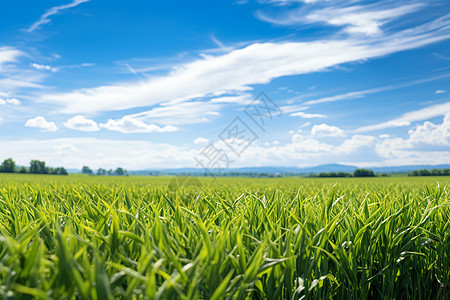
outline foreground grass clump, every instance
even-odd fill
[[[0,299],[301,299],[448,299],[450,295],[450,203],[447,178],[437,178],[311,179],[222,179],[214,184],[202,179],[203,186],[183,186],[176,188],[168,185],[170,178],[113,178],[71,177],[63,179],[54,177],[9,175],[0,177]]]

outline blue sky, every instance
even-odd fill
[[[361,167],[450,163],[450,6],[448,1],[389,1],[268,0],[252,1],[102,1],[97,0],[37,1],[16,0],[3,3],[0,12],[0,158],[13,157],[18,164],[25,165],[32,159],[43,159],[50,165],[79,169],[83,165],[108,168],[120,166],[133,170],[151,168],[201,167],[200,160],[209,167],[278,166],[305,166],[333,163],[353,164]],[[265,126],[260,126],[250,118],[252,109],[262,110],[270,106],[268,113],[258,116]],[[232,136],[228,130],[239,127],[247,133]],[[271,99],[257,97],[262,93]]]

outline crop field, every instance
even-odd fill
[[[341,179],[277,178],[272,179],[220,178],[215,181],[203,177],[200,182],[179,178],[178,184],[170,177],[127,177],[0,175],[0,299],[450,299],[450,177],[345,178]]]

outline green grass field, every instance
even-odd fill
[[[18,175],[0,175],[0,299],[300,299],[450,299],[450,177],[341,178],[319,179],[297,178],[256,179],[242,178],[203,178],[196,184],[175,185],[171,177],[128,177],[38,176]]]

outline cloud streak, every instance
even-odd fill
[[[366,126],[361,127],[356,130],[356,132],[366,132],[395,127],[409,126],[412,122],[430,119],[436,117],[445,115],[450,113],[450,101],[445,103],[432,105],[422,109],[414,111],[409,112],[404,114],[398,118],[377,124]]]
[[[26,31],[28,32],[32,32],[38,29],[43,25],[48,23],[51,21],[50,17],[54,15],[58,14],[62,11],[75,7],[83,3],[90,1],[91,0],[75,0],[69,4],[57,6],[51,8],[41,16],[39,20],[32,24]]]
[[[310,10],[302,6],[298,8],[288,10],[278,15],[270,16],[260,11],[257,12],[257,17],[266,22],[279,25],[292,25],[303,24],[324,23],[331,26],[342,27],[344,32],[351,34],[361,34],[369,36],[373,36],[382,34],[381,26],[401,16],[417,11],[426,5],[422,3],[409,4],[393,7],[391,1],[382,1],[379,3],[364,5],[345,6],[338,2],[336,5],[323,8]]]
[[[17,59],[20,55],[21,56],[25,54],[21,51],[14,48],[8,47],[0,47],[0,72],[2,69],[2,65],[4,64],[11,63],[17,61]]]
[[[251,85],[268,83],[275,78],[317,72],[342,64],[374,58],[401,51],[412,49],[450,38],[450,14],[434,21],[387,36],[374,38],[334,40],[323,40],[307,42],[276,42],[256,43],[218,56],[206,55],[193,62],[178,66],[165,76],[148,78],[140,82],[134,82],[89,88],[79,89],[67,93],[45,94],[39,97],[38,102],[53,104],[60,107],[60,111],[67,113],[85,113],[127,109],[140,107],[153,106],[164,102],[179,103],[189,101],[196,98],[208,96],[221,91],[232,92],[249,90]]]

